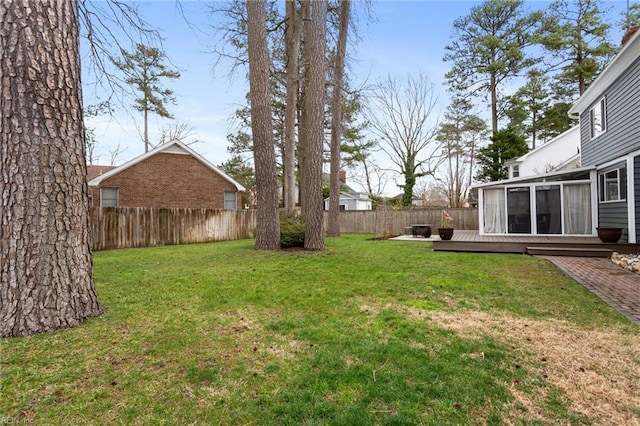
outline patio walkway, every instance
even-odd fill
[[[553,263],[566,274],[591,291],[634,323],[640,326],[640,275],[626,270],[613,264],[609,259],[559,256],[540,256]]]

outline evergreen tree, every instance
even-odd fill
[[[0,74],[2,78],[2,100],[0,104],[0,160],[2,197],[0,203],[1,250],[0,257],[0,338],[29,335],[73,327],[101,314],[95,288],[92,269],[88,199],[80,72],[78,4],[70,1],[5,1],[0,2]]]
[[[640,24],[640,3],[636,2],[637,3],[630,4],[626,10],[622,14],[623,19],[619,23],[620,26],[625,33],[629,28]]]
[[[526,55],[525,48],[531,44],[534,31],[537,27],[539,13],[526,14],[523,0],[486,0],[480,5],[472,8],[469,15],[457,19],[454,23],[453,41],[445,47],[444,61],[452,62],[452,68],[446,75],[450,85],[455,91],[477,95],[489,95],[491,108],[492,132],[498,131],[499,109],[499,88],[511,78],[515,77],[535,61]]]
[[[542,71],[536,69],[532,69],[527,73],[528,77],[527,82],[512,95],[508,100],[509,108],[506,113],[510,120],[510,126],[522,133],[530,138],[532,150],[536,148],[536,143],[539,138],[539,130],[541,126],[541,120],[543,112],[548,105],[550,94],[548,88],[546,79]]]
[[[559,73],[555,79],[555,93],[565,93],[571,100],[577,95],[582,95],[590,83],[597,77],[604,66],[617,50],[608,40],[610,25],[605,22],[605,11],[600,6],[604,3],[600,0],[557,0],[549,6],[538,39],[544,48],[552,55],[551,62],[551,70],[558,70]]]
[[[498,131],[490,138],[491,142],[488,146],[480,149],[478,156],[478,162],[481,168],[476,178],[479,182],[488,182],[508,179],[508,169],[505,164],[508,160],[519,157],[525,154],[529,151],[525,137],[512,128],[508,127]]]
[[[143,112],[144,120],[144,131],[143,140],[146,153],[149,149],[148,118],[149,111],[163,118],[174,118],[165,105],[175,102],[173,91],[162,87],[160,83],[162,78],[175,79],[180,77],[180,73],[167,67],[163,62],[166,58],[165,53],[156,47],[149,47],[139,43],[135,47],[135,51],[131,53],[121,49],[123,60],[114,60],[114,64],[126,75],[126,82],[139,92],[140,96],[134,100],[134,107],[139,111]]]
[[[570,117],[568,112],[573,103],[557,101],[545,108],[538,122],[538,137],[543,140],[548,140],[561,134],[578,123],[578,120]]]

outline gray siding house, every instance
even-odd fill
[[[623,227],[622,241],[635,242],[640,241],[640,229],[638,219],[640,196],[640,33],[637,32],[622,48],[620,52],[591,85],[570,110],[570,114],[580,119],[582,166],[595,168],[597,193],[595,200],[597,207],[597,225],[601,227]]]
[[[596,227],[616,227],[623,228],[622,242],[640,243],[640,114],[640,30],[623,45],[618,54],[576,102],[568,113],[580,120],[581,163],[579,168],[571,170],[477,185],[481,234],[575,235],[596,235]]]

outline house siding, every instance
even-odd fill
[[[640,120],[638,120],[638,105],[640,105],[640,57],[616,79],[616,80],[603,94],[606,98],[606,132],[592,140],[590,136],[590,127],[589,110],[602,98],[600,97],[587,109],[580,115],[580,129],[582,144],[582,166],[591,166],[605,163],[623,156],[640,148]]]
[[[91,187],[91,193],[94,206],[100,205],[100,188],[118,188],[118,207],[188,208],[217,209],[224,209],[224,191],[238,193],[237,189],[233,184],[192,156],[183,154],[158,153],[112,176],[101,181],[99,187]],[[241,208],[241,197],[239,193],[237,199],[237,209]]]
[[[619,227],[624,228],[621,242],[625,242],[628,241],[628,209],[627,201],[613,202],[600,202],[599,200],[598,215],[598,226],[605,227]],[[620,163],[613,166],[598,170],[598,175],[611,170],[625,166],[625,163]]]

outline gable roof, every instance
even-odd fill
[[[574,104],[569,111],[569,115],[574,118],[579,118],[579,115],[592,105],[603,93],[625,70],[629,68],[634,61],[640,57],[640,31],[637,31],[624,45],[619,52]]]
[[[165,144],[161,145],[150,151],[104,173],[90,179],[88,183],[89,186],[98,186],[103,180],[115,175],[159,153],[168,153],[190,155],[195,158],[205,166],[219,175],[236,187],[237,191],[246,191],[245,187],[216,167],[179,140],[175,139]]]
[[[552,146],[556,144],[567,143],[570,141],[577,142],[578,147],[580,142],[579,125],[575,125],[561,134],[545,142],[534,149],[528,152],[522,156],[512,160],[507,161],[507,163],[513,163],[525,161],[529,157],[548,150]]]
[[[89,181],[117,167],[115,166],[97,165],[87,165],[87,181]]]
[[[371,201],[371,199],[368,194],[360,192],[340,192],[340,199],[344,199],[347,198],[362,201]],[[329,197],[324,199],[326,200],[325,201],[330,199]]]

